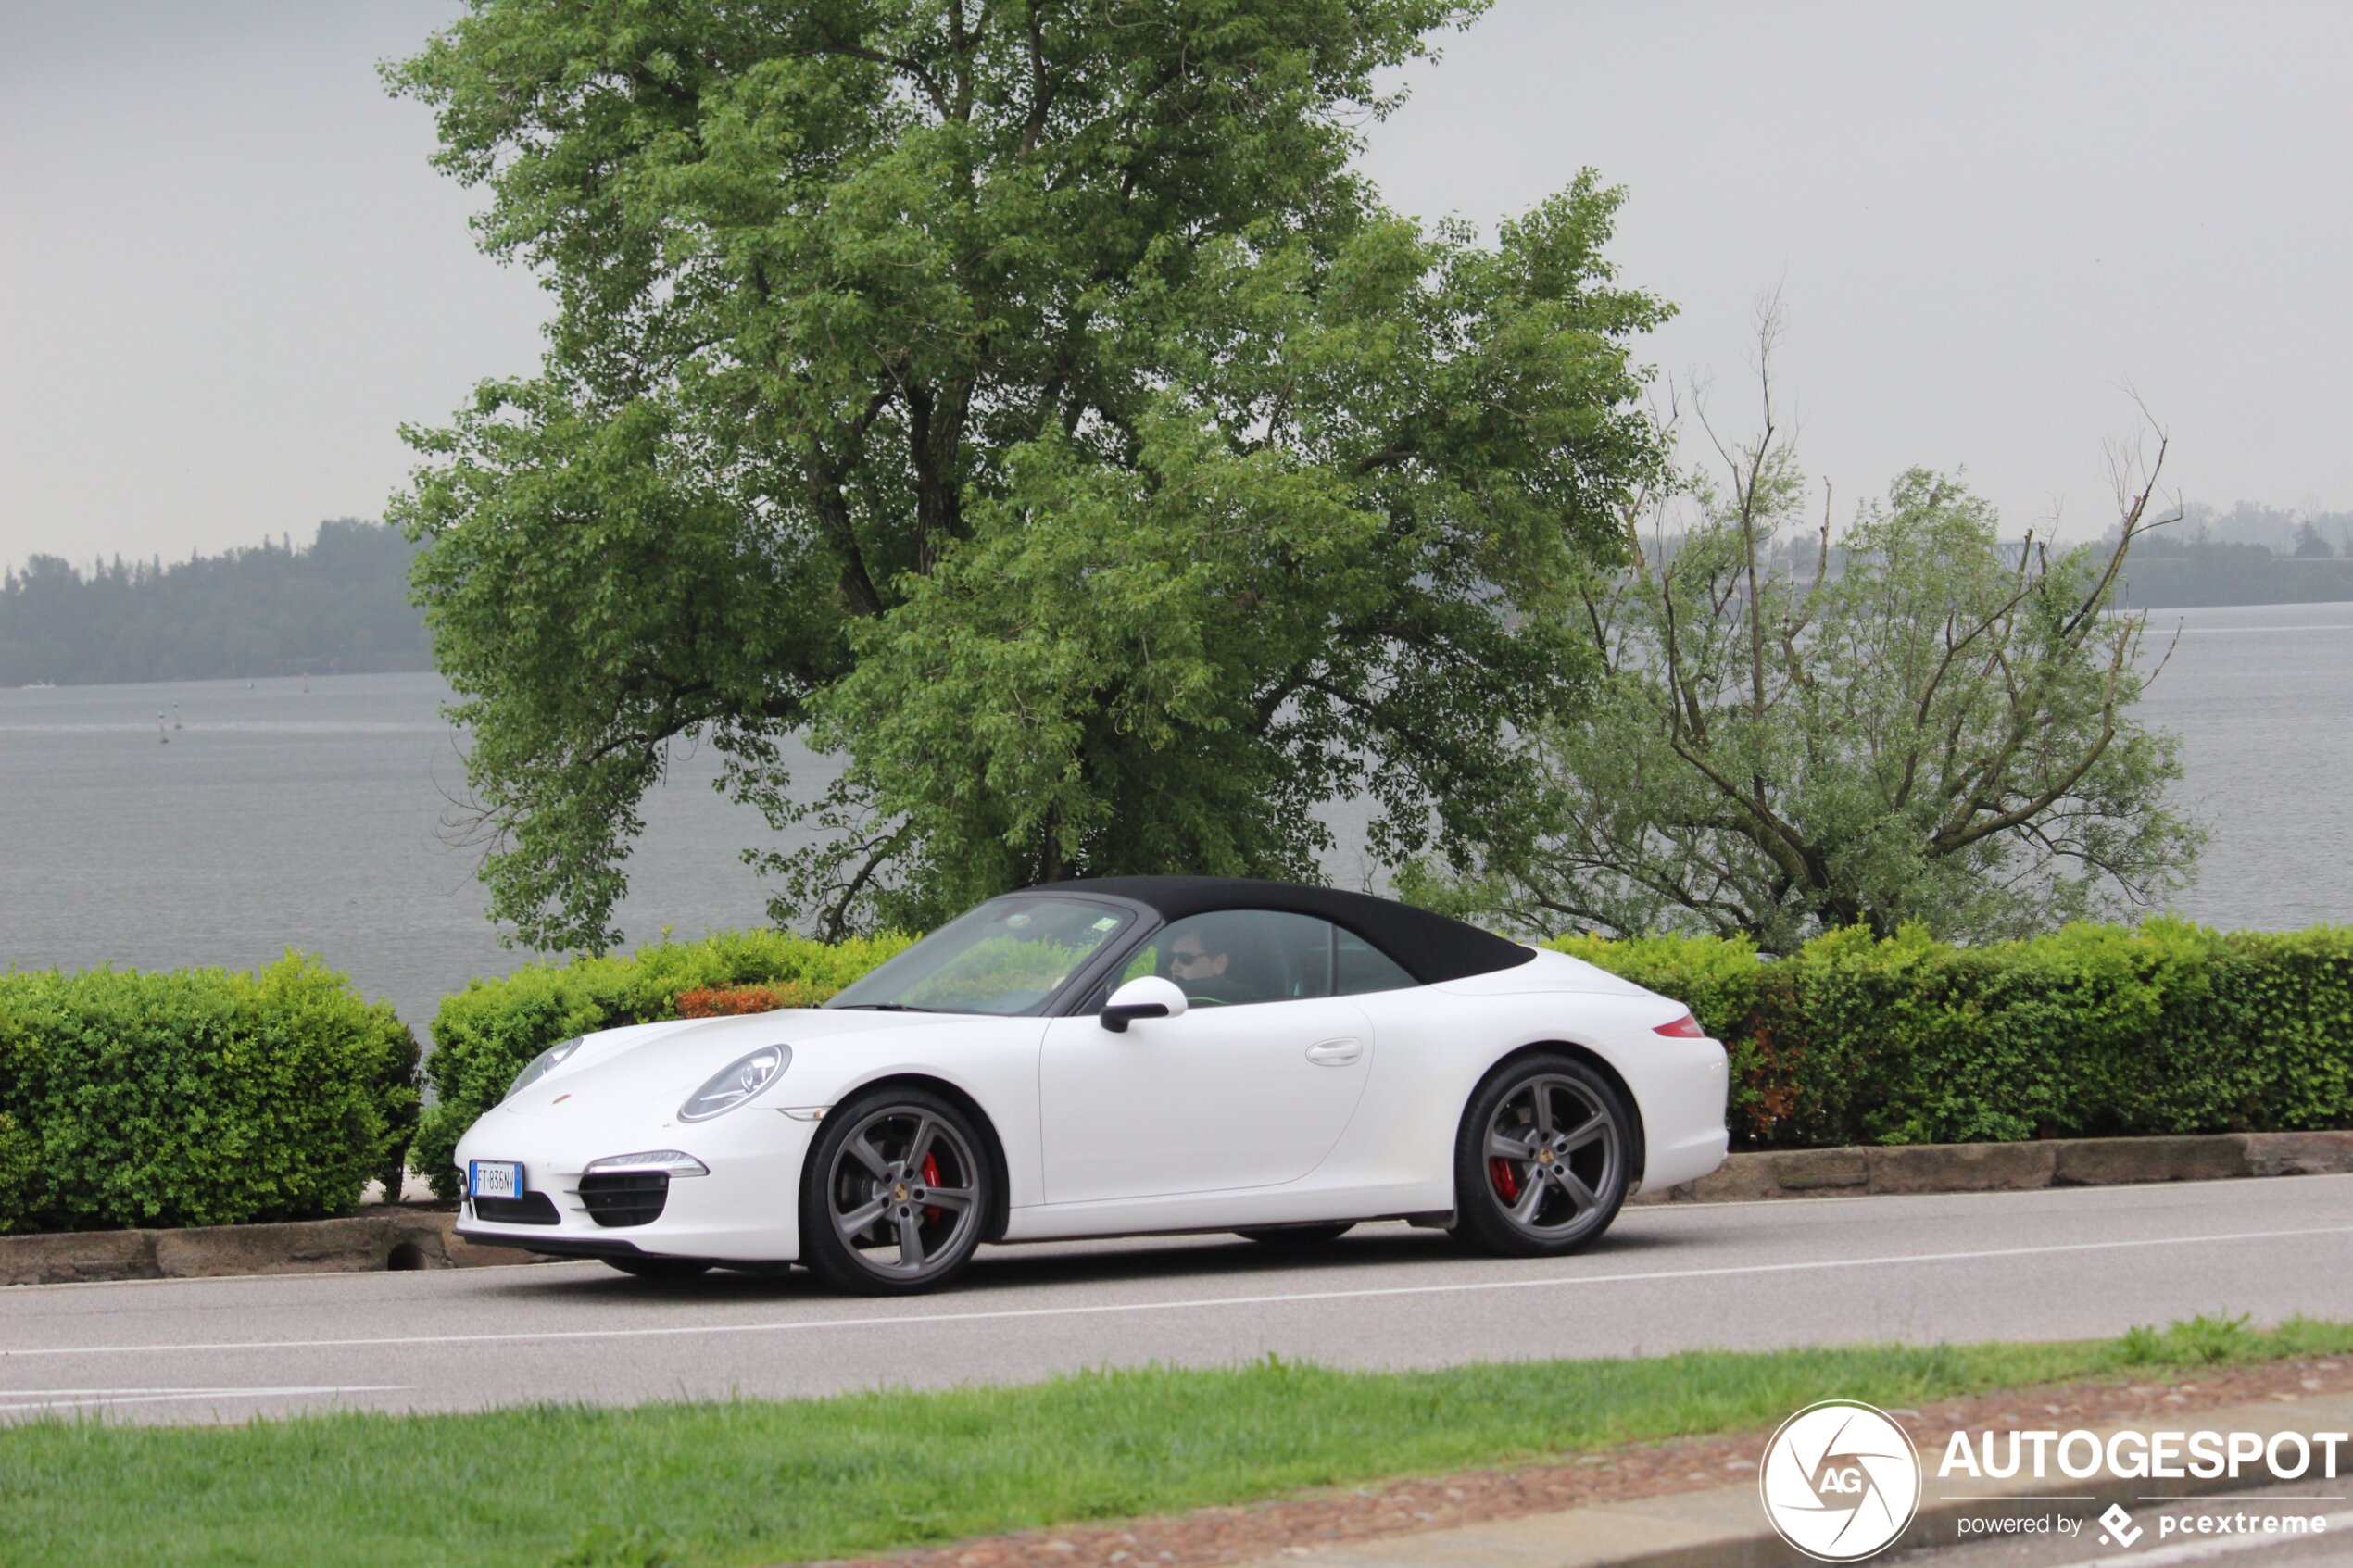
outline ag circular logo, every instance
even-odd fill
[[[1886,1412],[1859,1402],[1829,1399],[1806,1408],[1785,1421],[1769,1440],[1758,1478],[1765,1513],[1786,1542],[1806,1555],[1824,1562],[1851,1562],[1870,1556],[1894,1542],[1911,1521],[1920,1497],[1923,1472],[1909,1436]]]

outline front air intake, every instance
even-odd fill
[[[536,1191],[528,1191],[516,1198],[474,1197],[470,1199],[474,1216],[481,1221],[501,1223],[552,1225],[560,1223],[560,1216],[548,1195]]]
[[[661,1216],[665,1206],[670,1177],[666,1172],[623,1172],[583,1175],[577,1191],[592,1220],[602,1227],[625,1227],[645,1225]]]

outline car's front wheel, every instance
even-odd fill
[[[936,1288],[963,1269],[978,1245],[992,1197],[990,1170],[981,1135],[964,1111],[942,1097],[919,1087],[882,1085],[827,1112],[805,1166],[801,1208],[802,1260],[816,1276],[839,1288],[868,1294],[907,1294]]]
[[[1564,1053],[1540,1052],[1516,1059],[1491,1077],[1472,1098],[1461,1126],[1455,1166],[1457,1236],[1480,1249],[1504,1255],[1547,1256],[1569,1253],[1597,1238],[1612,1223],[1628,1192],[1632,1135],[1631,1112],[1614,1085],[1583,1061]]]

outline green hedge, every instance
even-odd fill
[[[1860,928],[1829,935],[1780,960],[1762,960],[1746,943],[1708,938],[1560,939],[1552,946],[1685,1001],[1731,1052],[1734,1143],[1749,1148],[2353,1127],[2353,926],[2287,933],[2220,933],[2169,920],[2135,928],[2080,925],[2030,940],[1972,948],[1947,947],[1914,932],[1880,941]]]
[[[350,1210],[370,1179],[397,1173],[419,1111],[418,1043],[388,1004],[364,1002],[344,978],[308,957],[295,955],[253,973],[194,969],[165,973],[23,972],[0,974],[0,1232],[212,1224],[321,1217]]]
[[[439,1100],[419,1119],[416,1042],[385,1004],[365,1004],[342,977],[300,956],[250,974],[207,971],[0,973],[0,1230],[201,1224],[313,1217],[348,1210],[368,1180],[408,1160],[453,1198],[455,1142],[539,1049],[572,1035],[709,1010],[737,987],[820,1001],[909,944],[899,935],[835,944],[754,930],[652,946],[634,955],[533,965],[444,998],[427,1068]],[[1561,939],[1551,945],[1685,1001],[1733,1053],[1732,1133],[1742,1148],[2353,1127],[2353,927],[2230,935],[2162,920],[2136,929],[2082,925],[2020,943],[1955,949],[1911,932],[1883,942],[1860,930],[1828,935],[1786,958],[1764,960],[1746,943],[1705,938]]]
[[[610,956],[528,965],[501,980],[476,980],[443,1000],[431,1027],[434,1047],[426,1065],[437,1099],[422,1120],[409,1160],[446,1199],[458,1196],[452,1160],[458,1140],[475,1119],[500,1100],[516,1075],[540,1051],[562,1039],[602,1029],[679,1017],[681,995],[749,985],[790,985],[820,1002],[912,943],[912,937],[891,935],[829,944],[766,929],[713,935],[698,941],[658,943],[627,957]]]

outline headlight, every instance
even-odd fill
[[[534,1059],[514,1080],[504,1098],[510,1099],[535,1082],[570,1057],[584,1043],[581,1037],[576,1037],[560,1042],[546,1049]]]
[[[682,1105],[677,1114],[682,1122],[698,1122],[716,1117],[755,1098],[779,1076],[790,1062],[792,1053],[787,1046],[774,1045],[747,1055],[716,1073]]]

